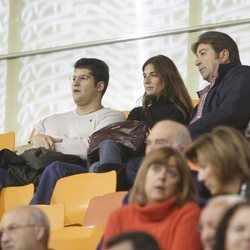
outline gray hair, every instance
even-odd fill
[[[43,240],[47,245],[48,243],[49,236],[50,230],[50,224],[48,218],[44,212],[40,209],[34,206],[29,206],[29,208],[31,216],[31,223],[35,225],[39,224],[43,226],[44,228],[44,233]]]
[[[36,225],[40,225],[44,228],[44,232],[43,236],[41,240],[47,247],[49,238],[50,230],[50,224],[48,218],[44,212],[40,209],[34,206],[30,206],[22,205],[12,209],[8,212],[7,213],[11,212],[15,212],[20,213],[20,216],[22,216],[22,212],[24,214],[28,214],[29,218],[31,224],[35,226]]]

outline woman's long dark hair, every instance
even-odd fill
[[[145,67],[149,64],[153,65],[156,73],[158,74],[164,85],[163,90],[157,98],[163,98],[168,100],[175,104],[181,111],[183,114],[185,119],[190,120],[193,107],[191,98],[189,95],[183,80],[176,66],[173,61],[169,58],[163,55],[158,55],[148,59],[143,65],[142,70],[144,71]],[[144,93],[142,103],[143,109],[146,113],[148,108],[151,103],[151,98]]]

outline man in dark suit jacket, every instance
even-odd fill
[[[243,132],[246,128],[250,119],[250,66],[241,65],[238,48],[235,42],[231,37],[224,33],[215,31],[209,31],[200,35],[197,41],[192,46],[192,50],[196,56],[195,64],[197,67],[204,80],[208,81],[209,85],[198,93],[200,100],[199,104],[195,107],[192,119],[188,127],[193,139],[204,133],[209,132],[215,127],[219,125],[228,125],[240,130]]]

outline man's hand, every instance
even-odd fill
[[[23,145],[15,148],[15,151],[17,155],[21,155],[23,153],[25,153],[23,152],[32,148],[32,145],[30,144],[25,144],[27,145]]]
[[[61,142],[64,140],[59,138],[54,138],[50,136],[41,134],[36,134],[38,135],[34,135],[31,139],[31,144],[35,147],[43,147],[47,149],[54,150],[55,150],[55,143]]]

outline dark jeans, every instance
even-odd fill
[[[53,193],[53,191],[57,181],[61,178],[72,175],[77,174],[84,173],[88,172],[84,166],[73,164],[56,161],[47,166],[44,171],[40,179],[39,184],[35,193],[35,194],[30,202],[30,205],[39,204],[49,204]]]
[[[143,159],[143,157],[136,157],[138,158],[134,158],[128,161],[125,167],[126,175],[128,186],[130,188],[131,188],[134,182],[135,178],[140,166]]]
[[[5,170],[2,168],[0,168],[0,190],[4,187],[5,187],[6,174],[6,170]]]
[[[103,141],[102,141],[99,146],[99,161],[93,163],[89,168],[89,172],[101,172],[103,171],[99,169],[104,165],[107,166],[107,164],[112,164],[117,166],[122,165],[123,161],[126,160],[127,155],[126,154],[122,147],[117,143],[114,141],[110,139],[108,139]]]

